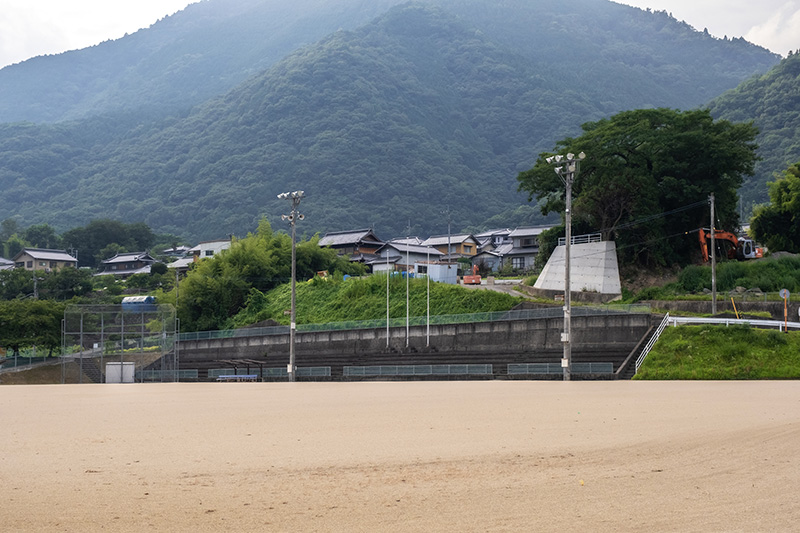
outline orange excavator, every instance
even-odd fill
[[[741,260],[763,258],[763,249],[759,247],[750,239],[743,237],[739,237],[732,233],[715,229],[715,239],[718,249],[723,250],[728,259],[736,259]],[[704,262],[708,262],[711,237],[711,231],[707,228],[701,228],[698,233],[701,251]]]
[[[477,264],[472,267],[472,275],[467,275],[463,276],[463,284],[467,285],[468,284],[472,284],[481,285],[481,277],[478,273],[479,269]]]

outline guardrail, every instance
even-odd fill
[[[597,242],[602,242],[602,234],[598,233],[593,234],[587,234],[575,236],[571,237],[571,244],[585,244]],[[566,237],[560,237],[558,241],[558,246],[564,246],[566,243]]]
[[[434,315],[429,318],[431,325],[441,325],[546,318],[559,318],[563,316],[563,307],[550,307],[550,308],[450,315]],[[179,341],[189,341],[289,334],[289,326],[271,326],[273,327],[244,328],[229,330],[220,330],[179,333]],[[297,324],[297,333],[387,328],[387,319],[374,319],[376,320],[338,322],[319,324]],[[643,313],[651,313],[650,305],[630,305],[598,306],[572,306],[572,316],[586,316]],[[409,326],[424,326],[429,322],[426,316],[409,317]],[[389,327],[406,327],[406,317],[389,319]]]
[[[347,366],[343,368],[343,373],[345,377],[369,377],[392,376],[457,375],[490,375],[494,372],[491,364],[453,364],[451,365],[383,365],[361,366]]]
[[[252,368],[248,370],[244,369],[239,369],[233,370],[229,367],[225,368],[216,368],[208,370],[208,378],[213,379],[223,375],[255,375],[264,378],[288,378],[288,372],[286,367],[273,367],[260,369]],[[297,377],[331,377],[331,367],[327,366],[321,366],[319,367],[297,367]]]
[[[777,328],[782,332],[784,328],[800,330],[800,322],[788,322],[773,320],[749,319],[708,318],[698,317],[685,317],[671,316],[669,321],[673,327],[682,324],[705,324],[724,325],[728,326],[733,325],[746,325],[765,328]]]
[[[507,366],[507,374],[512,375],[539,374],[563,374],[564,370],[560,363],[512,363]],[[572,363],[571,368],[571,372],[575,374],[612,374],[614,371],[612,362],[595,362],[593,363]]]

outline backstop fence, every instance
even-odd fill
[[[157,305],[150,302],[136,305],[67,305],[62,323],[62,383],[92,383],[143,381],[179,381],[179,362],[178,323],[173,305]]]

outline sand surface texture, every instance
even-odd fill
[[[4,531],[577,531],[797,531],[800,526],[800,382],[490,382],[474,382],[90,385],[0,387],[0,427],[3,435],[0,457],[0,528]]]

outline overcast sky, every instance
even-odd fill
[[[159,19],[179,11],[195,0],[0,0],[0,67],[36,56],[83,48],[148,27]],[[714,36],[742,37],[784,56],[790,51],[800,49],[800,0],[626,0],[618,2],[638,7],[669,11],[676,19],[685,21],[701,31],[705,28]]]

